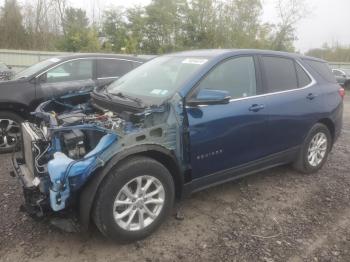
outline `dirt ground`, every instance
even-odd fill
[[[196,194],[181,203],[180,207],[184,215],[184,219],[180,221],[171,216],[157,232],[147,239],[136,243],[124,245],[114,243],[105,239],[95,230],[85,234],[63,232],[51,226],[46,222],[33,220],[19,210],[22,199],[20,186],[17,181],[9,176],[10,166],[9,154],[0,156],[0,261],[163,261],[291,261],[350,261],[350,97],[345,100],[344,128],[343,133],[331,154],[327,163],[319,173],[311,175],[302,175],[294,171],[289,167],[280,167],[233,182],[212,188]]]

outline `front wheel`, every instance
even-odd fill
[[[150,158],[144,157],[133,157],[122,164],[116,170],[109,174],[103,182],[98,191],[96,198],[93,216],[95,223],[100,231],[106,236],[115,240],[130,241],[138,240],[146,237],[156,230],[170,212],[174,201],[174,183],[171,175],[167,169],[160,163]]]
[[[0,153],[6,153],[13,152],[18,147],[21,136],[21,129],[20,125],[23,121],[23,119],[18,115],[14,113],[6,111],[0,111]]]
[[[310,131],[303,144],[298,157],[293,166],[299,171],[305,173],[313,173],[318,171],[324,164],[327,159],[332,143],[332,138],[329,129],[324,125],[320,123],[316,123]]]

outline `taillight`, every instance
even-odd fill
[[[338,91],[340,96],[343,98],[345,97],[345,89],[342,87],[340,87]]]

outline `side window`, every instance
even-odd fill
[[[122,60],[112,59],[99,59],[97,62],[97,78],[118,77],[122,76],[128,72],[132,70],[132,66],[131,62]]]
[[[319,61],[307,59],[304,59],[305,62],[324,79],[329,82],[334,83],[336,83],[337,82],[329,66],[326,62]]]
[[[295,63],[298,79],[298,87],[304,87],[310,84],[312,80],[310,78],[303,68],[297,63]]]
[[[240,57],[231,59],[220,64],[215,68],[200,82],[199,87],[201,89],[206,89],[223,90],[229,92],[232,98],[239,98],[251,96],[256,95],[257,92],[256,87],[256,80],[254,60],[253,57]]]
[[[293,60],[292,59],[276,57],[268,56],[263,56],[262,58],[267,84],[268,92],[270,93],[289,90],[298,88],[298,83],[297,76]]]
[[[85,80],[92,79],[93,71],[93,62],[92,60],[84,59],[79,59],[81,60],[76,60],[64,63],[50,70],[45,74],[46,80],[47,83],[51,83],[68,81]]]

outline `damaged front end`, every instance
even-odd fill
[[[103,168],[110,159],[121,152],[138,145],[147,144],[156,144],[172,152],[176,158],[181,158],[181,135],[178,127],[182,125],[182,106],[180,97],[156,107],[145,107],[132,111],[121,108],[112,109],[99,100],[95,100],[76,105],[56,100],[47,101],[41,104],[33,114],[36,119],[35,123],[27,122],[22,123],[22,153],[13,157],[13,166],[16,174],[22,182],[25,200],[25,210],[38,217],[48,213],[61,212],[75,205],[77,198],[90,178],[96,174],[99,169]]]

